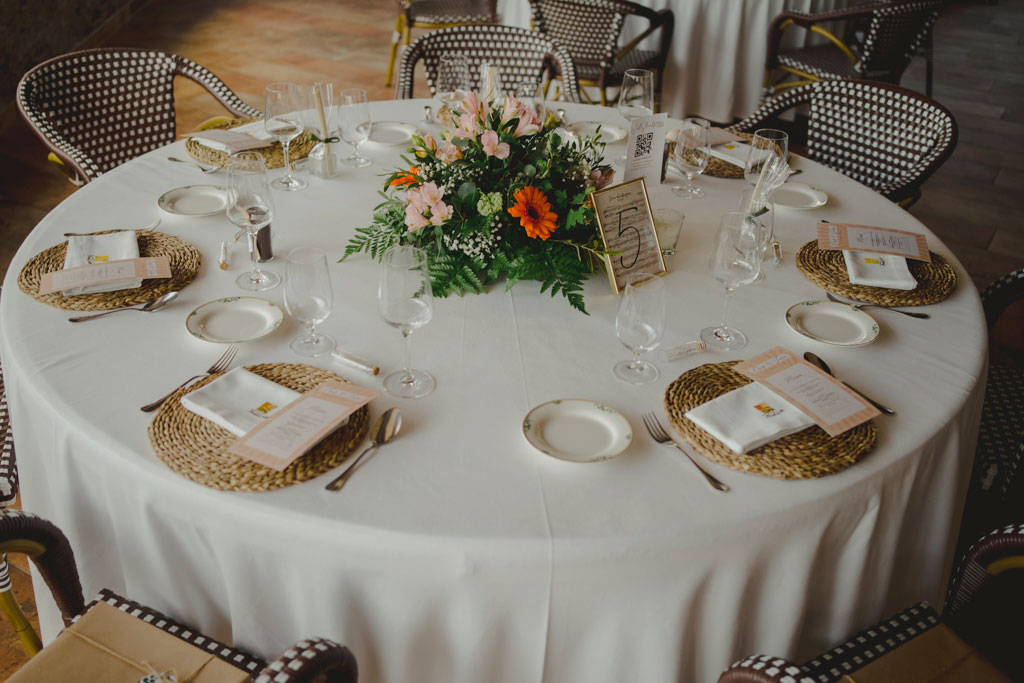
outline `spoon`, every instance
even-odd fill
[[[169,162],[170,161],[187,164],[197,168],[203,172],[207,174],[223,170],[219,167],[208,168],[194,162],[181,159],[174,157],[168,157]]]
[[[178,291],[171,291],[158,298],[149,301],[138,307],[126,307],[114,309],[100,313],[86,316],[72,317],[68,319],[71,322],[75,323],[89,320],[107,315],[111,313],[122,311],[131,310],[146,312],[153,312],[161,309],[173,301],[178,295]]]
[[[400,411],[396,408],[390,408],[378,418],[371,431],[371,445],[361,453],[347,470],[328,484],[325,489],[331,491],[337,491],[342,488],[365,456],[372,451],[392,440],[400,430],[402,419]]]
[[[913,311],[907,311],[879,304],[864,302],[850,302],[844,301],[835,296],[830,292],[826,291],[827,298],[833,302],[845,304],[855,309],[859,309],[867,306],[881,308],[893,312],[899,313],[913,318],[926,319],[930,318],[930,314]]]
[[[805,360],[819,368],[834,378],[849,389],[870,403],[881,412],[886,415],[896,415],[895,411],[872,399],[846,382],[836,377],[826,362],[815,354],[808,351],[803,356]]]

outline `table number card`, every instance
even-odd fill
[[[627,150],[624,180],[628,182],[642,177],[649,183],[656,184],[660,181],[667,122],[667,113],[663,113],[635,119],[631,122]]]
[[[823,250],[852,250],[894,255],[924,261],[932,261],[925,236],[921,234],[907,231],[870,226],[835,223],[823,221],[817,225],[818,247]]]
[[[666,269],[657,235],[644,179],[638,179],[610,187],[592,194],[598,225],[606,251],[615,252],[604,257],[605,265],[613,291],[617,294],[625,285],[625,278],[633,272],[664,273]]]
[[[113,261],[105,261],[43,274],[40,280],[39,294],[48,294],[58,291],[92,285],[131,280],[170,278],[171,274],[168,258],[163,256]]]
[[[377,396],[378,392],[338,380],[331,380],[316,387],[285,406],[233,443],[226,451],[278,471],[282,471],[326,436],[332,432],[351,414]]]
[[[734,370],[760,383],[793,404],[810,417],[831,436],[836,436],[881,414],[878,410],[837,380],[784,348],[776,347],[734,366]]]

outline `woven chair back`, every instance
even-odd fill
[[[425,35],[413,42],[403,53],[400,65],[396,98],[407,99],[413,97],[414,75],[416,64],[422,60],[425,68],[427,84],[432,95],[436,94],[437,78],[441,56],[447,53],[461,53],[468,59],[473,90],[481,90],[480,67],[485,62],[498,67],[504,92],[513,95],[518,84],[525,82],[542,82],[545,76],[561,78],[565,100],[579,103],[579,89],[571,57],[564,47],[539,33],[516,27],[497,25],[468,25],[442,29]]]
[[[203,67],[183,57],[157,51],[128,48],[102,48],[76,52],[57,57],[35,67],[25,74],[18,86],[17,101],[21,115],[52,151],[88,181],[145,152],[174,141],[176,133],[173,81],[176,76],[186,77],[202,85],[236,116],[260,116],[261,112],[241,101],[219,78]]]
[[[554,39],[566,48],[577,64],[586,63],[597,65],[603,68],[610,68],[616,55],[620,36],[626,17],[632,13],[630,5],[612,0],[530,0],[531,15],[535,30]]]
[[[486,23],[493,23],[497,21],[497,0],[399,0],[400,10],[406,15],[409,26],[416,24],[431,25]]]
[[[931,29],[948,0],[897,0],[876,5],[864,33],[863,43],[859,46],[860,60],[856,66],[861,78],[897,82],[927,37]]]

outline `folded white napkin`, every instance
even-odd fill
[[[190,411],[215,423],[237,436],[242,436],[301,395],[297,392],[239,367],[231,370],[201,388],[187,394],[181,398],[181,404]]]
[[[266,131],[265,124],[263,118],[232,129],[231,130],[235,132],[248,134],[260,140],[272,142],[277,139],[274,135]]]
[[[199,141],[204,146],[223,152],[231,153],[269,146],[272,142],[260,139],[247,132],[238,132],[234,130],[224,130],[214,129],[191,134],[190,137]]]
[[[799,431],[815,424],[811,418],[777,394],[757,382],[753,382],[740,388],[724,394],[689,411],[685,416],[724,444],[734,452],[745,453],[767,443]]]
[[[710,155],[737,166],[744,168],[752,148],[747,143],[741,142],[726,142],[728,143],[712,146],[709,149]]]
[[[852,284],[902,290],[914,290],[918,283],[909,271],[905,257],[850,250],[844,250],[843,254],[848,273],[849,279]]]
[[[136,231],[123,231],[99,235],[69,237],[64,268],[67,269],[102,262],[135,259],[140,257]],[[87,285],[61,291],[64,296],[114,291],[137,288],[142,285],[142,279],[137,279],[101,284]]]

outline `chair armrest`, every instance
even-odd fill
[[[811,678],[806,676],[800,667],[786,659],[765,655],[753,655],[731,665],[718,679],[718,683],[815,683]]]
[[[83,610],[84,602],[81,585],[72,549],[66,536],[52,523],[33,514],[18,510],[0,511],[0,553],[20,552],[31,558],[48,586],[62,615],[65,625],[69,625],[76,616]]]
[[[796,25],[809,30],[817,24],[870,16],[875,9],[875,5],[867,5],[812,14],[793,11],[781,12],[772,22],[769,29],[765,67],[771,69],[777,66],[777,58],[784,31],[791,25]]]
[[[955,619],[981,589],[986,584],[995,576],[1011,569],[1024,570],[1024,522],[1008,525],[990,532],[983,536],[968,549],[955,569],[943,615],[944,620]]]
[[[734,132],[752,132],[762,127],[764,122],[791,108],[810,101],[816,84],[812,83],[788,89],[764,102],[752,113],[746,118],[727,127],[726,130]]]
[[[326,683],[356,683],[358,676],[356,659],[349,649],[335,642],[322,638],[308,638],[297,643],[268,664],[254,679],[254,683],[275,683],[282,672],[286,673],[288,683],[312,683],[322,674]]]
[[[247,104],[218,77],[209,70],[195,62],[180,56],[176,56],[175,74],[189,79],[201,85],[209,92],[229,111],[235,116],[247,118],[263,116],[263,111]]]

